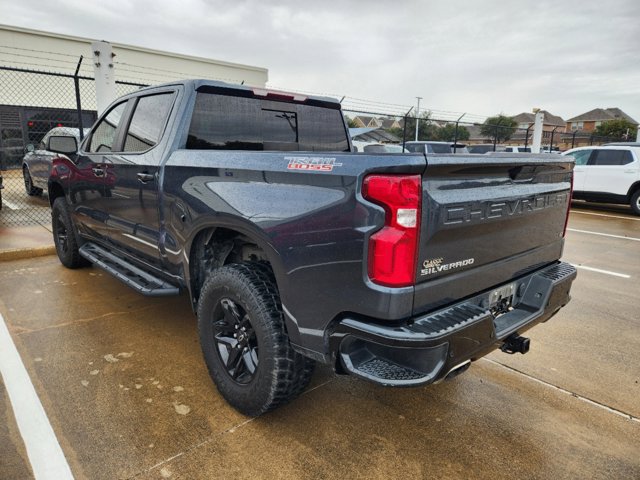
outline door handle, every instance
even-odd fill
[[[139,182],[143,184],[147,184],[147,183],[155,180],[155,176],[154,174],[150,174],[146,172],[141,172],[137,173],[137,178]]]
[[[103,177],[105,172],[103,168],[99,167],[93,167],[92,170],[95,176],[98,177]]]

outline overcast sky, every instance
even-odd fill
[[[422,108],[487,115],[498,113],[516,114],[538,106],[566,119],[597,107],[619,107],[640,122],[640,0],[580,0],[528,1],[523,0],[335,1],[235,1],[202,0],[101,2],[92,6],[88,0],[0,0],[1,23],[259,66],[269,68],[269,86],[340,95],[411,106],[417,96],[423,97]]]

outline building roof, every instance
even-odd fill
[[[545,110],[541,110],[542,113],[544,113],[544,119],[543,124],[547,125],[558,126],[565,126],[566,122],[559,116],[554,115],[549,112]],[[516,122],[521,123],[535,123],[535,114],[533,113],[524,112],[512,117]]]
[[[602,121],[606,121],[620,119],[624,119],[637,125],[639,123],[617,107],[613,107],[604,109],[602,108],[597,108],[567,120],[567,122]]]
[[[382,119],[379,119],[381,123],[381,127],[385,129],[393,128],[395,124],[400,125],[398,121],[394,119],[384,118],[380,118]]]
[[[377,142],[382,143],[398,143],[400,139],[381,128],[349,128],[349,134],[353,140]]]

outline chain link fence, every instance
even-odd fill
[[[447,143],[459,153],[485,153],[495,151],[511,151],[530,152],[533,141],[533,122],[525,126],[511,122],[509,117],[504,116],[504,123],[492,123],[491,118],[469,115],[461,115],[454,113],[425,111],[420,117],[404,114],[392,114],[360,110],[347,102],[343,109],[356,147],[376,149],[373,144],[400,145],[416,141],[439,142]],[[566,125],[554,125],[544,124],[541,142],[541,152],[560,152],[577,147],[604,144],[618,139],[594,135],[585,131],[566,132]]]
[[[46,190],[36,187],[37,179],[48,177],[48,171],[42,171],[42,166],[50,154],[45,151],[44,139],[47,133],[57,128],[64,128],[64,134],[74,134],[80,138],[80,130],[87,131],[97,119],[96,106],[95,83],[93,78],[79,75],[0,66],[0,153],[0,175],[2,179],[0,219],[0,226],[18,226],[35,224],[50,225],[50,209]],[[130,82],[116,81],[116,95],[121,96],[147,85]]]
[[[81,137],[81,130],[90,128],[96,118],[95,80],[86,74],[86,66],[79,60],[75,74],[14,67],[0,66],[0,174],[4,187],[1,191],[0,227],[35,224],[50,225],[50,209],[46,191],[34,187],[32,172],[24,166],[26,157],[46,157],[43,139],[53,129],[63,127]],[[424,111],[418,119],[407,106],[343,96],[341,101],[354,144],[360,150],[403,152],[403,145],[412,140],[442,142],[439,148],[447,148],[445,144],[454,145],[455,153],[505,151],[510,147],[518,147],[517,151],[527,151],[532,144],[533,125],[513,124],[509,117],[504,117],[506,124],[491,123],[491,119],[477,115],[438,111]],[[581,131],[565,132],[565,125],[545,125],[542,140],[543,151],[560,151],[579,146],[604,144],[613,140]],[[129,81],[116,81],[116,96],[124,95],[148,85]],[[38,172],[42,177],[48,177],[48,172]]]

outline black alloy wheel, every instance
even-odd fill
[[[33,185],[32,177],[31,176],[29,170],[26,166],[23,166],[23,174],[25,189],[26,193],[30,196],[38,195],[42,193],[42,189],[38,188]]]
[[[226,369],[227,374],[238,384],[248,384],[254,379],[258,366],[258,341],[250,319],[245,310],[232,299],[225,297],[220,300],[216,312],[213,330],[214,334],[213,341],[216,346],[219,357]]]
[[[68,268],[76,269],[88,265],[88,261],[80,255],[78,243],[74,230],[74,225],[72,220],[64,197],[55,198],[51,211],[52,219],[52,227],[54,243],[56,248],[56,252],[62,264]]]
[[[64,218],[62,216],[62,212],[58,211],[56,216],[53,222],[54,233],[56,242],[55,243],[59,248],[61,253],[64,255],[68,255],[69,248],[68,241],[69,233],[65,224]]]

